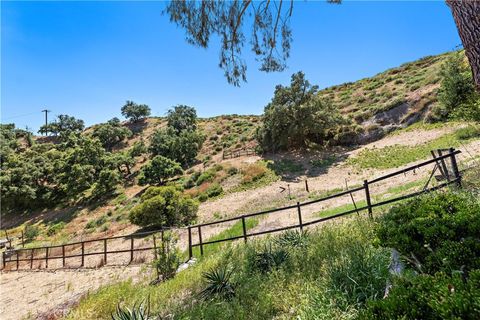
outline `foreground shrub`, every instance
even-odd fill
[[[443,273],[438,273],[434,275],[422,275],[397,278],[394,282],[393,286],[386,299],[370,302],[366,310],[361,313],[360,319],[422,319],[427,320],[432,319],[480,319],[480,270],[471,271],[469,280],[465,281],[461,275],[457,273],[452,276],[448,276]]]
[[[252,252],[248,258],[251,270],[258,271],[262,273],[266,273],[272,270],[278,269],[285,263],[286,263],[289,257],[289,253],[285,249],[279,248],[273,248],[271,244],[265,244],[260,250],[256,250]]]
[[[132,209],[129,218],[132,223],[140,226],[165,227],[186,225],[194,221],[198,208],[198,203],[190,198],[183,196],[181,192],[171,186],[166,187],[151,187],[141,196],[141,203]]]
[[[157,155],[148,163],[142,167],[139,177],[139,185],[152,184],[164,184],[166,180],[175,176],[184,173],[180,165],[180,164],[166,157]]]
[[[383,246],[395,248],[408,260],[409,264],[422,272],[433,274],[438,271],[444,271],[449,273],[455,270],[461,270],[465,271],[480,268],[480,201],[471,194],[461,192],[449,191],[425,195],[396,206],[380,218],[377,234]]]
[[[180,252],[177,246],[178,240],[174,234],[170,232],[165,232],[162,238],[161,244],[159,249],[157,249],[157,259],[153,263],[157,273],[157,281],[163,280],[164,281],[173,278],[177,270],[180,265]]]

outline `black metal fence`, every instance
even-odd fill
[[[456,156],[460,151],[452,148],[437,150],[431,154],[434,158],[371,180],[364,180],[363,185],[318,199],[279,208],[257,212],[211,222],[193,225],[183,228],[172,228],[128,235],[81,241],[59,245],[30,248],[22,248],[2,253],[3,270],[19,270],[22,263],[26,263],[32,270],[36,261],[42,262],[35,268],[49,268],[49,262],[60,261],[55,267],[67,267],[67,260],[76,259],[75,267],[85,267],[85,256],[97,256],[101,258],[100,265],[106,264],[114,255],[127,254],[126,260],[130,263],[134,262],[134,253],[139,252],[153,251],[153,255],[156,256],[157,248],[157,240],[163,241],[163,233],[167,230],[186,230],[188,234],[188,259],[193,258],[193,249],[199,247],[201,256],[204,252],[204,247],[212,244],[242,239],[246,242],[248,238],[261,235],[297,228],[302,229],[309,226],[361,211],[367,211],[369,216],[372,217],[373,208],[389,204],[443,188],[453,184],[461,187],[461,177],[457,165]],[[435,165],[423,190],[377,202],[373,202],[371,191],[371,186],[381,181],[410,172],[431,164]],[[344,196],[353,194],[355,192],[363,192],[366,205],[342,212],[305,222],[302,215],[302,208],[318,203]],[[292,225],[267,230],[248,233],[246,219],[252,217],[267,215],[288,210],[296,210],[299,222]],[[202,237],[202,228],[225,223],[238,222],[242,224],[242,235],[206,241]],[[116,240],[121,240],[120,249],[108,250],[108,244]],[[427,187],[433,176],[440,182],[441,183],[433,187]],[[193,233],[197,233],[198,241],[194,243],[193,238]],[[437,168],[442,175],[434,176]],[[142,243],[135,248],[136,240]]]

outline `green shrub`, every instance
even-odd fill
[[[223,193],[223,188],[217,183],[213,183],[213,184],[209,186],[209,187],[206,191],[207,195],[209,198],[217,196]]]
[[[395,206],[380,218],[376,233],[383,246],[397,249],[408,261],[410,265],[426,273],[433,274],[438,271],[444,271],[448,273],[457,270],[467,272],[473,269],[480,268],[480,211],[480,200],[469,193],[449,191],[425,195]]]
[[[141,203],[132,209],[129,216],[130,221],[136,225],[160,227],[179,226],[191,223],[196,217],[196,213],[198,210],[198,204],[193,200],[182,195],[182,193],[171,186],[166,187],[151,187],[141,196]]]
[[[469,280],[465,281],[459,273],[452,276],[448,276],[442,273],[438,273],[432,276],[423,274],[416,276],[410,276],[397,278],[394,282],[393,286],[386,299],[369,302],[366,310],[360,314],[359,319],[422,319],[426,320],[435,319],[480,319],[480,270],[471,271]]]
[[[232,176],[233,175],[237,174],[238,173],[238,169],[235,167],[229,167],[227,171],[228,175]]]
[[[25,241],[28,242],[35,240],[35,238],[39,235],[40,231],[38,226],[36,225],[27,224],[25,227],[24,232]]]
[[[205,182],[209,182],[213,181],[215,177],[215,173],[212,171],[208,170],[200,174],[200,175],[195,182],[197,186],[199,186]]]
[[[153,261],[153,266],[155,267],[157,274],[157,280],[162,280],[164,281],[173,278],[180,264],[180,252],[176,245],[178,241],[176,237],[173,233],[169,232],[164,232],[160,246],[157,250],[157,259]]]
[[[50,226],[47,230],[47,234],[48,236],[52,236],[56,234],[60,231],[65,227],[65,222],[62,221],[62,222],[57,223]]]

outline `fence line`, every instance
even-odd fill
[[[227,159],[231,159],[243,156],[257,155],[258,153],[255,148],[240,148],[242,149],[237,149],[229,151],[224,151],[222,156],[223,160]]]
[[[155,257],[157,246],[155,234],[160,233],[162,243],[165,230],[188,230],[188,258],[193,259],[193,248],[199,247],[201,256],[204,254],[204,247],[211,244],[242,239],[246,242],[251,237],[297,228],[303,229],[305,227],[350,214],[367,210],[370,218],[372,216],[373,208],[403,200],[440,189],[452,184],[461,186],[461,176],[458,169],[455,156],[461,152],[450,147],[447,153],[438,152],[438,156],[432,152],[433,159],[425,161],[371,180],[365,180],[362,186],[350,189],[318,199],[283,207],[246,214],[239,216],[210,222],[192,225],[181,228],[167,228],[122,236],[118,236],[87,240],[58,245],[29,248],[23,248],[10,251],[8,255],[4,251],[2,256],[3,268],[5,269],[8,263],[14,263],[18,271],[21,262],[29,262],[32,270],[34,261],[45,261],[46,268],[48,268],[48,261],[62,259],[62,267],[66,268],[66,259],[81,258],[80,268],[85,266],[85,256],[101,255],[105,265],[109,255],[130,253],[129,264],[134,262],[134,253],[141,251],[152,251]],[[373,204],[370,186],[380,181],[421,168],[432,163],[441,168],[446,181],[436,186],[419,191],[378,202]],[[304,222],[302,215],[302,207],[336,198],[364,190],[366,205],[342,212],[326,217]],[[247,233],[246,218],[278,212],[292,209],[296,209],[298,220],[297,224],[279,228],[251,233]],[[242,235],[221,239],[202,241],[202,227],[233,221],[242,221]],[[116,239],[130,240],[130,245],[128,249],[108,251],[108,241]],[[153,243],[147,247],[135,248],[135,238],[149,236],[152,235]],[[91,252],[85,252],[85,244],[91,244],[98,243],[103,246],[103,250]],[[81,245],[81,254],[68,254],[66,248],[72,248]],[[45,251],[45,255],[41,257],[34,257],[34,251]],[[450,159],[452,180],[445,162],[446,159]],[[198,242],[193,243],[193,229],[197,229]],[[48,254],[56,248],[61,248],[61,254]],[[29,258],[20,258],[20,254],[25,252],[30,253]]]

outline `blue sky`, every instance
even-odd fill
[[[450,12],[444,1],[414,2],[345,2],[341,5],[333,5],[322,2],[296,2],[292,19],[293,43],[287,70],[281,73],[265,73],[258,71],[258,65],[247,46],[243,51],[248,64],[247,82],[239,88],[229,85],[218,67],[219,48],[215,42],[206,50],[186,44],[184,32],[169,22],[168,17],[161,14],[166,3],[158,2],[1,2],[1,115],[2,123],[15,122],[19,128],[27,126],[35,130],[45,121],[40,110],[46,108],[51,110],[50,117],[66,113],[82,119],[89,125],[105,121],[115,116],[120,117],[120,109],[126,99],[150,105],[153,115],[162,116],[172,105],[185,104],[196,107],[199,116],[205,117],[223,114],[261,114],[271,97],[276,84],[288,84],[292,73],[303,70],[310,81],[321,88],[374,75],[384,70],[421,57],[449,51],[461,43]]]

